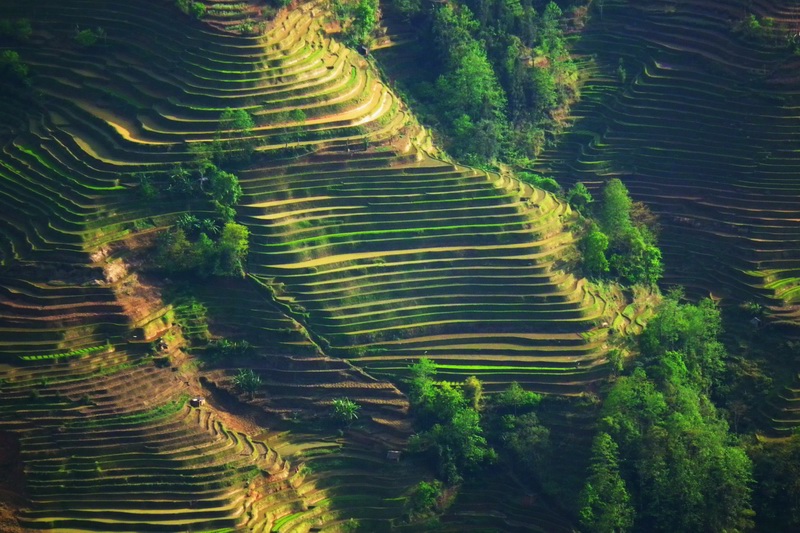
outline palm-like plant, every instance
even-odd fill
[[[201,232],[209,236],[215,236],[220,234],[220,228],[215,220],[206,218],[199,221],[198,227]]]
[[[338,398],[333,400],[332,407],[332,417],[337,421],[345,424],[349,426],[352,422],[358,419],[358,413],[361,407],[359,404],[345,397],[343,398]]]
[[[184,213],[177,218],[176,225],[177,227],[187,233],[192,233],[197,230],[201,227],[201,223],[197,217],[193,215],[188,213]]]
[[[261,385],[262,381],[261,377],[251,369],[241,369],[234,378],[234,383],[242,392],[246,392],[252,397]]]

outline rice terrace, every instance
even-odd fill
[[[128,532],[775,532],[800,529],[800,0],[0,0],[0,532]]]

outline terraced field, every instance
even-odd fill
[[[238,530],[274,531],[343,530],[357,522],[368,530],[385,530],[402,515],[405,492],[425,474],[413,464],[390,465],[384,460],[386,448],[403,448],[410,431],[406,398],[394,385],[421,356],[433,359],[443,380],[481,377],[490,393],[514,381],[539,392],[576,396],[606,377],[607,322],[619,330],[641,327],[633,311],[621,312],[569,272],[576,251],[568,227],[574,216],[564,203],[511,177],[457,165],[432,155],[431,139],[367,60],[325,33],[323,4],[310,2],[279,13],[265,34],[243,29],[243,21],[263,22],[257,2],[207,2],[208,18],[202,23],[180,13],[170,0],[110,4],[96,0],[40,1],[35,6],[0,0],[4,16],[36,20],[30,41],[0,43],[17,51],[30,69],[30,87],[6,84],[0,104],[0,260],[0,429],[18,437],[25,473],[27,506],[19,514],[22,526],[34,529],[117,531]],[[213,215],[205,200],[164,195],[156,201],[142,201],[139,174],[150,175],[159,190],[176,164],[191,165],[197,148],[220,137],[220,114],[227,108],[248,111],[256,123],[244,140],[255,146],[253,158],[235,166],[245,193],[236,216],[252,232],[246,279],[202,282],[190,295],[206,307],[211,331],[252,342],[258,357],[247,365],[263,379],[253,397],[232,395],[237,364],[224,363],[193,378],[189,343],[202,320],[184,316],[184,300],[166,296],[169,283],[140,277],[128,248],[174,223],[178,214]],[[467,491],[447,520],[446,529],[569,530],[569,526],[536,501],[504,501],[505,484],[498,482],[491,492],[502,509],[496,513]],[[291,422],[298,418],[317,426],[334,399],[344,395],[360,403],[362,430],[324,438]],[[76,30],[98,28],[99,42],[87,47],[75,42]],[[186,398],[201,391],[209,394],[209,406],[187,408]],[[170,347],[153,347],[160,338]]]
[[[590,343],[582,336],[603,318],[605,303],[586,290],[583,283],[553,268],[553,264],[571,244],[571,236],[562,230],[562,220],[570,215],[563,204],[516,181],[432,159],[423,153],[362,152],[358,154],[328,149],[296,163],[249,168],[242,176],[248,202],[241,208],[242,219],[251,226],[254,235],[249,263],[250,274],[274,294],[277,302],[311,331],[329,353],[354,357],[353,362],[377,375],[398,376],[418,357],[434,358],[444,376],[460,379],[474,373],[493,387],[519,379],[540,390],[567,392],[579,390],[586,382],[603,377],[601,339]]]
[[[725,304],[753,300],[767,307],[768,323],[784,326],[791,337],[796,337],[800,225],[796,214],[800,205],[797,107],[800,102],[796,75],[798,57],[787,42],[796,31],[800,7],[795,1],[717,2],[682,0],[678,2],[603,2],[603,18],[590,25],[575,50],[584,54],[583,65],[588,78],[570,128],[540,160],[540,171],[551,173],[568,185],[580,180],[596,187],[610,177],[621,177],[635,198],[645,200],[660,216],[667,282],[686,286],[693,295],[722,297]],[[773,435],[786,436],[800,423],[797,413],[798,378],[770,403],[764,413],[764,430]],[[746,36],[735,27],[749,15],[773,19],[775,29],[761,38]]]
[[[795,322],[798,270],[798,189],[795,177],[798,170],[796,110],[799,98],[793,74],[798,62],[785,42],[795,25],[800,7],[793,1],[729,2],[723,4],[701,0],[672,1],[604,2],[602,21],[593,23],[576,49],[586,55],[585,72],[590,76],[584,88],[582,102],[576,107],[574,124],[540,160],[541,169],[552,172],[566,184],[582,181],[595,185],[611,177],[621,177],[636,199],[643,199],[661,215],[668,282],[684,285],[700,294],[730,296],[741,301],[755,299],[773,307],[776,319]],[[733,28],[749,14],[774,18],[777,31],[762,39],[746,37]]]

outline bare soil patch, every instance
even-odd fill
[[[19,508],[23,506],[25,501],[24,494],[24,473],[20,455],[20,445],[17,436],[9,432],[0,432],[0,531],[7,533],[20,533],[24,531],[20,526],[16,518]]]

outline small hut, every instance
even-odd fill
[[[193,407],[197,408],[203,406],[205,403],[205,399],[202,397],[194,397],[190,399],[190,406]]]

